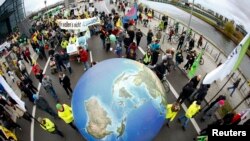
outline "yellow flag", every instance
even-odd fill
[[[116,27],[122,28],[120,27],[122,27],[122,23],[120,17],[116,23]]]

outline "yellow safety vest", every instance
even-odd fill
[[[166,107],[167,111],[166,115],[166,119],[170,119],[170,121],[173,121],[174,117],[175,118],[177,114],[177,112],[173,112],[172,109],[173,104],[168,104]]]
[[[49,132],[51,132],[55,131],[55,125],[50,119],[46,118],[45,119],[44,117],[43,122],[46,122],[42,125],[41,123],[40,125],[43,129]]]
[[[69,42],[69,43],[74,44],[76,42],[77,38],[75,35],[74,37],[70,37]]]
[[[201,108],[201,106],[196,104],[196,101],[195,101],[191,104],[193,105],[190,105],[186,112],[185,116],[188,118],[192,118]]]
[[[65,104],[61,105],[63,106],[64,111],[60,112],[62,111],[58,111],[58,116],[67,123],[67,124],[72,122],[74,120],[72,112],[72,108],[69,106]]]
[[[68,41],[65,40],[61,42],[61,47],[64,49],[66,49],[68,45]]]
[[[149,57],[146,52],[143,62],[146,63],[152,62],[151,61],[151,54]]]

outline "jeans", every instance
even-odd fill
[[[48,94],[49,92],[50,96],[51,94],[53,98],[57,101],[58,101],[58,96],[57,96],[55,91],[53,87],[47,87],[46,90]]]
[[[83,63],[83,64],[86,70],[89,69],[90,65],[89,65],[88,61],[84,62]]]
[[[186,128],[188,123],[190,119],[191,118],[189,118],[184,115],[182,115],[182,116],[178,118],[182,123],[182,126]],[[182,121],[183,119],[183,123]]]
[[[233,89],[230,95],[231,96],[232,96],[236,89],[234,86],[229,87],[227,88],[228,90]]]

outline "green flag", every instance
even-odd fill
[[[198,67],[199,67],[199,65],[201,58],[204,53],[204,50],[206,49],[202,49],[202,51],[201,51],[196,59],[192,65],[190,71],[188,73],[188,77],[191,78],[195,75],[196,72]]]
[[[240,43],[241,46],[242,44],[240,51],[239,57],[238,57],[237,61],[234,66],[233,71],[236,71],[240,64],[243,58],[246,53],[246,52],[250,45],[250,34],[247,34],[244,38]]]

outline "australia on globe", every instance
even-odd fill
[[[97,64],[85,72],[78,82],[74,90],[72,102],[73,113],[76,125],[81,134],[89,141],[101,140],[110,141],[151,141],[158,133],[164,123],[166,111],[165,107],[166,103],[166,95],[163,85],[154,72],[144,65],[135,61],[127,59],[116,58],[103,61]]]

